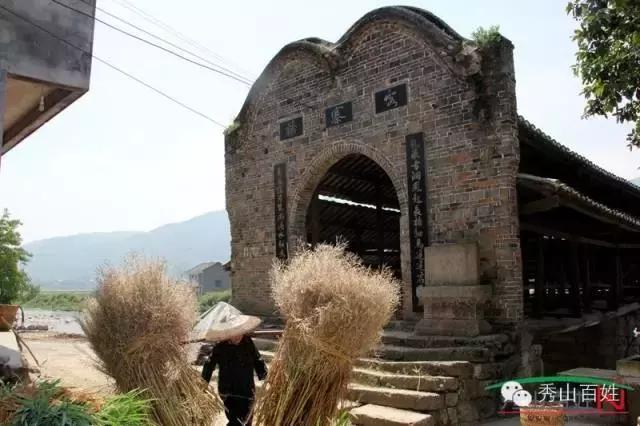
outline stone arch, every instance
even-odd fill
[[[408,205],[406,185],[403,178],[399,173],[400,168],[396,166],[378,149],[360,142],[337,141],[327,146],[315,156],[312,161],[306,166],[303,172],[296,180],[291,199],[291,206],[289,212],[289,246],[293,248],[297,246],[300,241],[305,241],[305,229],[306,215],[313,197],[314,192],[329,169],[340,160],[350,155],[359,154],[370,159],[383,169],[393,184],[400,208],[400,246],[402,285],[402,300],[400,309],[405,317],[413,316],[410,258],[408,214]]]

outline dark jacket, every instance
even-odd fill
[[[202,376],[208,383],[217,365],[219,367],[218,390],[221,397],[228,396],[237,396],[249,398],[253,398],[255,391],[254,377],[253,374],[255,371],[259,379],[263,380],[267,374],[266,366],[252,340],[248,336],[244,336],[241,342],[237,346],[227,341],[218,343],[214,346],[210,355],[203,365]]]

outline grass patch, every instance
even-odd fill
[[[229,303],[231,298],[231,293],[230,289],[225,291],[213,292],[209,292],[202,295],[198,297],[199,310],[201,314],[217,303],[222,301]]]
[[[80,311],[84,306],[88,298],[92,296],[92,292],[42,292],[33,298],[21,304],[25,308],[40,309],[60,311]]]

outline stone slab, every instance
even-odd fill
[[[435,286],[451,285],[470,286],[477,285],[479,281],[479,271],[478,248],[476,243],[460,243],[458,244],[445,244],[433,245],[425,248],[426,287]]]
[[[372,426],[431,426],[435,424],[433,417],[427,414],[371,404],[367,404],[349,411],[352,417],[352,422],[355,425]]]
[[[444,408],[444,397],[436,393],[414,391],[410,390],[385,388],[362,385],[351,383],[348,388],[348,398],[366,404],[380,405],[402,409],[421,411],[432,411]]]
[[[446,335],[451,336],[474,337],[491,332],[491,326],[486,320],[480,319],[448,319],[426,318],[418,322],[415,328],[416,335]]]
[[[479,302],[487,300],[491,297],[492,292],[490,286],[486,285],[469,285],[465,286],[459,285],[436,285],[424,287],[422,290],[422,296],[423,300],[428,302],[428,299],[436,298],[459,299],[471,299]]]

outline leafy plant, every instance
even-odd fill
[[[108,400],[98,412],[94,416],[95,424],[99,426],[111,426],[115,425],[124,426],[140,426],[153,424],[150,416],[151,404],[151,400],[143,398],[143,391],[135,390],[127,393],[117,395]]]
[[[499,26],[495,25],[496,26],[491,26],[487,29],[480,27],[475,30],[472,34],[472,38],[478,46],[483,47],[487,47],[496,43],[500,41],[501,37],[499,30]]]
[[[15,426],[92,426],[92,417],[85,405],[75,403],[67,399],[56,399],[61,392],[59,381],[44,381],[39,383],[32,395],[17,395],[16,400],[19,406],[13,417],[11,425]]]
[[[229,302],[231,298],[231,292],[227,290],[228,291],[210,292],[204,294],[198,298],[199,311],[202,313],[220,301]]]
[[[29,282],[29,277],[24,271],[20,269],[20,264],[27,262],[31,255],[21,247],[22,239],[20,233],[16,230],[21,224],[20,220],[11,219],[9,212],[5,209],[0,219],[0,304],[8,304],[17,301],[24,292],[28,290]]]
[[[585,117],[613,115],[619,123],[635,123],[635,127],[627,137],[629,148],[640,147],[640,2],[629,0],[571,0],[567,6],[567,11],[579,24],[573,37],[578,46],[574,71],[582,80],[583,86],[582,94],[586,97]]]

